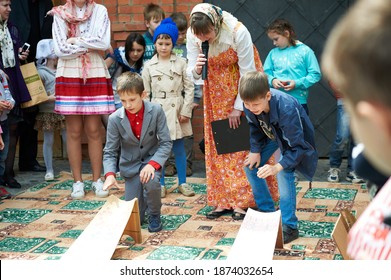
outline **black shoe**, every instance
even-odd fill
[[[30,167],[20,166],[19,165],[19,170],[22,171],[26,171],[41,172],[45,172],[46,170],[46,168],[45,167],[40,165],[41,164],[34,164],[34,165]]]
[[[5,178],[6,185],[7,187],[12,188],[21,188],[21,184],[17,182],[15,178],[7,178],[6,180]]]
[[[0,186],[6,186],[6,183],[3,177],[0,177]]]
[[[232,210],[225,209],[221,211],[212,211],[206,214],[206,217],[209,219],[216,219],[227,213],[231,212]]]
[[[284,244],[290,243],[291,242],[299,237],[299,233],[298,229],[293,229],[287,226],[284,226],[283,229],[283,234]]]
[[[246,214],[235,211],[233,211],[232,216],[233,220],[242,220],[244,219]]]

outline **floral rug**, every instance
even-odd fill
[[[58,260],[79,236],[105,203],[105,199],[96,198],[91,188],[91,178],[85,177],[87,192],[84,200],[72,200],[70,194],[73,181],[69,173],[62,173],[55,180],[38,184],[17,196],[0,202],[0,212],[4,219],[0,223],[0,259]],[[196,195],[192,197],[185,197],[178,192],[175,178],[166,178],[168,194],[163,200],[162,214],[163,230],[157,233],[149,233],[145,225],[142,226],[142,244],[136,244],[130,236],[123,236],[112,258],[116,259],[153,260],[179,260],[208,259],[213,260],[226,259],[240,227],[242,221],[234,221],[230,215],[223,216],[216,220],[209,220],[204,216],[213,208],[206,205],[206,187],[204,178],[188,178],[188,182],[194,187]],[[356,215],[362,212],[369,202],[367,190],[365,184],[333,184],[325,182],[313,182],[312,189],[308,189],[309,183],[302,181],[297,187],[297,213],[299,220],[299,239],[284,245],[284,250],[275,250],[274,260],[326,260],[343,259],[331,237],[331,233],[341,210],[346,208]],[[111,193],[123,199],[123,190],[111,190]],[[119,178],[120,184],[124,182]]]

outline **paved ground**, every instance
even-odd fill
[[[27,189],[28,188],[44,181],[45,172],[22,172],[18,171],[17,162],[15,165],[16,178],[18,182],[22,185],[22,189],[14,189],[6,188],[13,196]],[[329,168],[328,163],[328,159],[319,159],[317,171],[314,177],[314,181],[327,181],[327,172]],[[53,163],[55,175],[62,171],[70,172],[68,160],[62,159],[55,159]],[[205,177],[205,165],[203,161],[193,161],[193,173],[192,177],[197,177],[201,178]],[[90,174],[90,167],[88,161],[83,161],[83,174]],[[346,159],[340,169],[343,170],[341,179],[344,179],[346,174],[345,175]],[[44,165],[42,161],[40,163]]]

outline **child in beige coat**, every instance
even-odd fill
[[[190,120],[192,112],[192,104],[194,96],[194,87],[193,83],[186,74],[187,62],[183,59],[178,57],[171,52],[178,37],[178,29],[170,17],[163,20],[159,26],[155,31],[153,39],[157,53],[145,65],[142,75],[145,89],[152,101],[160,104],[165,112],[173,146],[172,150],[174,154],[177,169],[179,190],[184,196],[195,196],[193,188],[186,182],[186,154],[184,146],[184,137],[192,135],[192,129]],[[165,198],[166,192],[163,167],[161,179],[162,191],[161,196]]]

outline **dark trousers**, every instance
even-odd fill
[[[9,122],[9,127],[8,125],[9,131],[9,147],[6,160],[5,161],[5,165],[4,178],[11,178],[15,177],[15,174],[13,169],[15,158],[16,152],[16,148],[19,136],[18,123],[16,122]]]
[[[34,129],[35,122],[35,118],[38,113],[37,109],[36,111],[23,111],[23,121],[19,123],[19,168],[28,168],[38,164],[37,160],[38,146],[38,131]]]
[[[19,132],[19,168],[23,168],[27,169],[33,166],[38,164],[36,159],[37,155],[38,135],[38,131],[34,129],[37,113],[38,115],[38,110],[30,109],[28,110],[24,110],[23,115],[23,121],[18,124]]]

